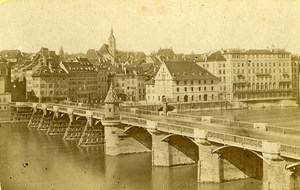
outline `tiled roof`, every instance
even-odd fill
[[[89,49],[86,54],[86,56],[89,60],[93,60],[98,59],[98,52],[94,49]]]
[[[175,54],[173,50],[171,49],[165,48],[167,49],[159,49],[157,53],[157,55],[161,56],[165,56],[170,57],[175,56]]]
[[[41,67],[35,71],[32,75],[32,77],[36,77],[51,76],[67,76],[67,74],[63,69],[59,68],[51,68],[51,69],[47,67]]]
[[[207,61],[209,62],[220,61],[226,61],[226,60],[221,51],[216,51],[218,52],[213,53],[207,57]]]
[[[116,103],[120,102],[116,93],[113,88],[113,85],[111,84],[109,89],[107,93],[107,95],[104,101],[104,103]]]
[[[109,48],[108,44],[103,44],[100,49],[99,52],[101,54],[110,54],[108,50]]]
[[[18,50],[4,50],[0,52],[0,55],[4,56],[5,54],[7,58],[18,58],[22,57],[22,53]]]
[[[194,61],[199,62],[204,61],[204,55],[200,54],[184,54],[186,55],[182,55],[179,57],[183,60],[188,61]]]
[[[192,80],[209,79],[214,80],[218,78],[209,72],[193,62],[167,62],[165,63],[168,69],[174,80]]]
[[[91,64],[87,58],[76,58],[75,61],[61,62],[68,71],[69,72],[88,72],[86,71],[92,72],[96,72],[96,70],[93,64]]]
[[[7,62],[7,60],[3,58],[0,57],[0,62]]]

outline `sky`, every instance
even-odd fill
[[[58,52],[62,45],[65,52],[85,52],[89,49],[100,49],[101,45],[107,42],[112,26],[117,42],[117,49],[127,51],[143,51],[147,54],[160,48],[171,48],[177,53],[201,53],[228,48],[265,48],[273,46],[277,48],[284,48],[293,53],[300,53],[300,0],[152,0],[42,0],[2,0],[0,7],[0,49],[17,49],[27,52],[37,52],[42,46]]]

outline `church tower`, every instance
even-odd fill
[[[65,55],[62,45],[59,52],[59,55],[62,61],[65,61]]]
[[[113,34],[113,28],[111,28],[111,33],[108,40],[109,49],[109,53],[115,58],[116,52],[116,40]]]

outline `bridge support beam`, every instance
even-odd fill
[[[179,147],[173,145],[172,140],[172,139],[162,141],[163,138],[165,138],[166,134],[161,134],[157,133],[152,135],[152,165],[155,166],[173,166],[180,165],[193,164],[197,162],[188,156],[183,152],[182,152],[181,148],[186,150],[187,147],[183,147],[179,148]]]
[[[292,176],[293,172],[289,170],[286,169],[287,162],[282,158],[279,156],[280,144],[268,142],[264,142],[263,145],[263,156],[267,159],[269,163],[265,162],[264,163],[264,186],[266,190],[293,190],[294,188]]]
[[[199,145],[199,151],[198,172],[198,182],[213,182],[218,183],[222,182],[223,178],[223,171],[222,164],[223,164],[218,153],[214,153],[213,155],[212,151],[218,147],[212,144],[211,144],[207,141],[202,141]]]
[[[127,154],[134,153],[149,152],[152,150],[150,150],[141,143],[136,140],[129,135],[124,132],[125,126],[121,124],[119,120],[105,120],[101,122],[105,127],[104,131],[105,145],[105,154],[110,155],[114,155]]]

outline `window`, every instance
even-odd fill
[[[212,85],[211,90],[213,90],[214,89]]]
[[[206,87],[204,87],[204,91],[206,91]]]
[[[206,80],[204,80],[204,84],[206,84]]]
[[[179,88],[177,88],[177,92],[179,92]]]
[[[177,101],[178,103],[180,99],[178,95],[177,97]]]
[[[184,81],[184,84],[187,85],[187,81]]]
[[[201,91],[201,87],[199,87],[199,91]]]
[[[185,87],[185,91],[187,91],[187,87]]]
[[[193,91],[193,87],[191,87],[191,91]]]

